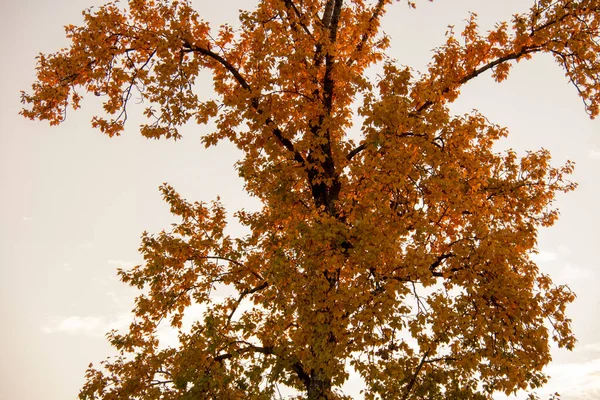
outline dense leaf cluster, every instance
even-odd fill
[[[558,214],[551,206],[556,193],[575,188],[566,178],[574,166],[552,167],[548,151],[531,152],[520,158],[513,152],[495,153],[493,143],[508,133],[476,112],[455,117],[447,106],[459,96],[461,86],[489,70],[498,82],[507,78],[512,62],[528,59],[536,53],[551,53],[577,88],[591,117],[600,112],[600,0],[537,0],[530,11],[481,34],[473,15],[460,36],[449,33],[446,43],[437,49],[427,72],[418,75],[384,55],[389,39],[379,31],[380,19],[393,0],[261,0],[254,11],[240,13],[240,29],[223,26],[214,31],[186,1],[131,0],[124,6],[116,2],[84,13],[84,25],[66,27],[71,47],[38,59],[37,79],[30,94],[23,94],[24,116],[59,124],[68,106],[77,108],[84,92],[103,96],[105,116],[95,117],[92,124],[110,136],[122,133],[130,99],[141,96],[149,122],[141,127],[142,136],[177,138],[182,124],[216,122],[215,131],[202,137],[207,147],[227,138],[245,154],[237,166],[248,192],[263,202],[259,212],[237,211],[237,217],[251,232],[247,237],[231,238],[225,234],[226,214],[221,203],[188,203],[169,185],[162,186],[163,196],[180,220],[171,231],[144,235],[141,248],[145,264],[120,273],[123,281],[141,289],[134,311],[135,319],[127,332],[108,335],[119,354],[96,369],[90,365],[80,399],[265,399],[277,396],[278,385],[293,388],[310,399],[348,399],[340,390],[351,367],[365,380],[364,398],[431,399],[488,399],[494,393],[539,387],[547,380],[541,369],[550,362],[549,341],[571,349],[575,343],[564,307],[575,298],[567,287],[554,285],[532,260],[539,227],[552,225]],[[161,322],[179,329],[186,309],[193,304],[204,305],[204,318],[180,334],[177,348],[160,348],[156,329]],[[213,74],[214,98],[200,102],[195,83],[203,69]],[[353,141],[348,133],[356,120],[355,109],[362,118],[360,142]],[[365,70],[379,64],[382,72],[376,79],[366,76]]]

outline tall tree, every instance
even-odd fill
[[[90,366],[80,399],[199,399],[273,398],[279,385],[293,388],[309,399],[348,399],[340,390],[351,368],[365,380],[364,398],[425,399],[486,399],[497,393],[542,386],[547,378],[541,369],[550,362],[549,341],[571,350],[575,341],[564,309],[575,297],[566,286],[557,286],[532,261],[539,226],[551,226],[558,216],[552,205],[555,193],[575,188],[566,178],[573,166],[552,167],[547,150],[531,152],[520,158],[512,151],[496,153],[491,146],[508,133],[478,113],[452,116],[447,105],[459,96],[461,86],[488,71],[497,82],[506,79],[513,61],[527,60],[537,53],[551,53],[578,91],[591,118],[600,112],[600,0],[537,0],[530,10],[481,34],[472,15],[460,37],[450,33],[425,73],[417,74],[385,56],[389,38],[379,30],[380,20],[393,0],[261,0],[253,12],[240,11],[240,29],[221,26],[216,34],[187,1],[131,0],[84,11],[84,26],[66,26],[70,47],[38,58],[37,77],[30,94],[22,93],[23,116],[56,124],[64,120],[67,107],[78,108],[84,91],[103,97],[105,116],[93,117],[92,124],[110,137],[122,133],[131,99],[142,98],[148,123],[141,126],[141,134],[149,138],[180,138],[178,128],[192,120],[200,124],[216,121],[215,131],[202,137],[206,147],[228,139],[244,153],[237,166],[247,191],[263,203],[259,212],[237,211],[237,218],[252,233],[236,239],[225,235],[226,213],[221,203],[189,203],[170,186],[161,186],[164,198],[181,221],[170,231],[143,235],[141,249],[145,264],[119,272],[122,281],[142,290],[134,308],[135,320],[126,333],[113,332],[108,336],[119,355],[103,362],[100,370]],[[205,305],[204,317],[188,331],[181,331],[176,348],[158,347],[157,326],[164,322],[180,329],[185,311],[192,303]],[[195,84],[202,69],[213,75],[214,99],[200,102]],[[353,141],[347,133],[360,116],[360,142]],[[217,288],[228,295],[221,302],[212,297]],[[375,79],[365,72],[374,65],[381,71]]]

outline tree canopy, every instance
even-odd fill
[[[147,121],[139,130],[146,138],[179,138],[182,124],[215,122],[215,129],[201,138],[206,147],[228,139],[244,153],[236,166],[248,193],[262,201],[258,212],[238,210],[235,215],[250,233],[242,238],[226,235],[227,213],[220,202],[188,202],[166,183],[160,190],[178,221],[171,230],[142,236],[143,265],[119,272],[122,281],[140,289],[129,331],[108,334],[118,355],[88,369],[80,399],[265,399],[277,397],[279,385],[291,388],[307,399],[350,399],[340,388],[353,369],[366,383],[362,396],[369,399],[488,399],[496,392],[510,393],[543,385],[548,379],[541,369],[550,362],[550,340],[571,350],[575,341],[565,309],[575,296],[566,286],[557,285],[532,262],[539,227],[552,226],[558,215],[552,204],[556,193],[576,187],[567,179],[574,165],[552,166],[547,150],[533,151],[519,158],[514,151],[496,152],[492,146],[508,132],[476,112],[454,116],[447,106],[460,95],[461,86],[487,72],[499,83],[507,78],[514,61],[527,60],[537,53],[551,53],[577,90],[590,117],[600,113],[600,0],[536,0],[529,11],[482,33],[473,14],[459,36],[450,31],[426,70],[420,73],[386,56],[390,39],[380,29],[380,21],[393,0],[260,0],[253,11],[240,11],[240,28],[225,25],[215,29],[187,1],[131,0],[84,11],[84,25],[65,27],[70,47],[38,58],[37,79],[29,93],[22,93],[23,116],[59,125],[69,107],[77,109],[86,92],[102,97],[104,112],[92,119],[92,125],[110,136],[122,134],[130,101],[142,100]],[[180,329],[184,312],[193,304],[204,304],[205,314],[189,331],[181,330],[176,348],[160,348],[156,329],[162,322]],[[213,74],[213,97],[201,101],[196,83],[203,69]],[[360,139],[352,138],[350,130],[359,126]]]

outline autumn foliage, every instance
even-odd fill
[[[481,33],[473,15],[460,35],[451,34],[436,51],[428,70],[419,73],[388,58],[385,53],[390,39],[379,30],[380,20],[393,0],[260,0],[254,11],[240,12],[240,28],[224,26],[214,30],[186,1],[132,0],[85,11],[83,26],[66,26],[71,47],[38,58],[37,79],[30,92],[22,95],[24,117],[60,124],[68,107],[77,109],[84,93],[102,96],[105,111],[91,122],[109,137],[123,133],[129,102],[142,98],[147,119],[140,132],[148,138],[179,138],[182,124],[216,122],[214,131],[201,137],[206,147],[228,139],[244,153],[237,166],[248,193],[260,199],[262,207],[257,213],[240,210],[235,215],[251,234],[237,239],[226,235],[226,212],[220,203],[189,203],[167,184],[160,190],[179,221],[172,230],[143,236],[141,248],[145,264],[119,272],[123,281],[141,290],[129,331],[108,334],[119,355],[89,369],[80,399],[266,399],[278,396],[278,389],[288,386],[310,400],[351,398],[340,389],[353,370],[366,384],[361,396],[370,399],[489,399],[493,393],[540,387],[548,379],[541,369],[550,362],[549,341],[570,349],[575,341],[564,309],[575,297],[566,286],[558,286],[532,262],[539,228],[552,225],[558,214],[551,206],[556,193],[575,188],[566,178],[573,166],[552,167],[548,151],[536,151],[519,158],[513,151],[496,153],[491,146],[508,133],[479,114],[451,115],[447,105],[460,95],[461,86],[488,71],[499,82],[506,79],[514,62],[531,58],[536,53],[551,53],[578,91],[591,118],[600,113],[600,0],[537,0],[529,12]],[[204,304],[205,314],[189,331],[182,330],[176,348],[159,347],[157,328],[160,323],[180,328],[183,314],[191,304]],[[199,100],[196,83],[202,70],[212,72],[214,93],[211,100]],[[359,124],[360,139],[350,139],[352,124]],[[378,75],[366,73],[368,67],[378,67]]]

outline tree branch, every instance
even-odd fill
[[[351,161],[353,157],[368,147],[369,143],[366,140],[358,146],[352,150],[347,154],[346,159],[349,161]],[[416,134],[412,132],[404,132],[399,134],[396,136],[402,138],[407,137],[426,137],[426,135],[424,134]]]
[[[435,270],[438,266],[439,267],[444,260],[455,256],[454,254],[450,252],[451,253],[445,253],[437,257],[437,259],[430,265],[429,269],[434,277],[443,277],[443,273]],[[453,272],[457,269],[452,269]]]
[[[355,156],[362,151],[368,146],[367,142],[365,142],[363,143],[352,150],[347,154],[346,159],[349,161],[351,161],[354,156]]]
[[[247,345],[247,347],[234,351],[236,352],[224,353],[219,355],[214,358],[214,361],[221,362],[225,360],[233,358],[235,355],[239,355],[244,354],[251,351],[254,352],[266,355],[274,355],[272,346],[266,347],[256,346],[246,342],[241,342]]]
[[[460,86],[475,78],[484,72],[502,63],[512,60],[519,59],[527,54],[536,52],[541,50],[541,46],[525,46],[518,52],[510,53],[474,70],[465,76],[455,84],[452,86]],[[419,114],[435,103],[431,100],[428,100],[420,106],[416,111],[409,115],[414,116]],[[449,85],[440,92],[443,95],[447,94],[453,87]]]
[[[329,28],[335,1],[337,0],[328,0],[325,7],[321,21],[323,25],[323,27],[327,29]]]
[[[233,65],[220,55],[213,52],[209,49],[194,45],[184,40],[184,48],[183,52],[196,52],[209,57],[218,62],[230,72],[241,87],[248,91],[251,96],[251,104],[258,114],[262,115],[263,111],[260,107],[258,98],[252,95],[252,88],[238,70]],[[265,121],[266,125],[270,128],[275,136],[283,146],[285,148],[293,154],[295,160],[302,165],[305,165],[305,160],[301,153],[297,150],[289,139],[285,138],[281,130],[270,117],[267,117]]]
[[[416,382],[419,373],[426,361],[426,359],[430,352],[430,350],[427,350],[423,355],[420,362],[407,387],[404,395],[401,400],[405,400],[408,399],[411,392]]]
[[[386,0],[378,0],[378,2],[374,9],[373,13],[369,20],[369,24],[367,30],[361,37],[360,41],[356,47],[354,53],[358,55],[363,49],[369,39],[371,35],[374,31],[374,24],[380,17],[382,13],[384,4],[385,4]],[[350,58],[347,63],[348,66],[351,66],[356,60],[356,58]]]
[[[335,63],[335,56],[329,51],[328,51],[325,58],[326,66],[323,84],[324,95],[323,96],[327,115],[331,113],[333,105],[333,92],[335,84],[333,77],[333,70]],[[343,0],[335,0],[335,3],[332,14],[329,29],[329,46],[336,42],[337,37],[337,33]]]
[[[457,357],[443,356],[444,357],[440,357],[428,359],[427,358],[424,362],[425,364],[434,363],[436,363],[442,361],[446,362],[451,361],[457,361],[458,359]]]
[[[502,63],[512,60],[518,59],[530,53],[534,53],[543,50],[544,45],[536,45],[534,46],[524,46],[517,52],[509,53],[481,67],[474,70],[470,73],[462,78],[457,84],[458,86],[462,85],[486,71]],[[531,32],[528,37],[533,38],[537,33],[565,20],[570,17],[574,17],[574,11],[570,12],[567,12],[558,18],[548,20],[544,23],[536,27],[532,26]],[[413,114],[418,114],[431,106],[435,102],[428,100],[419,107]],[[448,86],[442,91],[441,95],[448,93],[452,87]]]
[[[325,157],[323,161],[313,158],[315,149],[310,150],[307,159],[309,164],[315,163],[322,167],[322,172],[313,167],[308,170],[308,179],[316,207],[324,206],[328,213],[335,215],[334,204],[337,200],[341,189],[339,178],[335,170],[329,128],[322,132],[321,131],[325,118],[330,115],[333,107],[333,94],[335,83],[333,76],[333,70],[335,62],[335,57],[329,49],[325,53],[325,70],[323,80],[323,103],[325,110],[318,116],[318,122],[310,121],[310,131],[315,137],[320,136],[324,139],[319,149]],[[327,48],[336,42],[339,22],[343,4],[343,0],[329,0],[324,11],[323,24],[328,35],[328,44]],[[323,57],[323,43],[317,42],[314,58],[315,67],[320,67]],[[313,94],[317,97],[320,92],[317,88]],[[325,179],[321,176],[321,172]]]
[[[214,358],[214,361],[221,362],[232,358],[236,355],[241,355],[249,352],[253,352],[265,355],[273,355],[279,357],[275,352],[275,349],[271,346],[257,346],[252,344],[245,341],[237,341],[230,344],[241,343],[247,345],[244,348],[234,351],[226,353],[222,353]],[[292,363],[291,368],[297,375],[307,389],[310,384],[310,376],[304,371],[304,367],[300,361],[296,361]]]
[[[298,20],[298,25],[300,25],[306,34],[310,36],[310,37],[314,37],[310,31],[307,26],[303,23],[302,19],[302,15],[292,0],[284,0],[284,3],[287,9],[293,11],[293,12],[296,16]],[[295,23],[291,22],[292,25],[295,25]]]
[[[234,264],[241,268],[248,269],[247,266],[240,262],[226,257],[220,256],[204,256],[194,255],[193,257],[196,259],[207,259],[220,260]],[[264,277],[252,270],[250,270],[250,273],[255,276],[258,280],[264,281]]]
[[[251,289],[248,289],[241,292],[236,302],[227,318],[227,321],[229,325],[229,323],[237,310],[242,300],[248,295],[255,293],[268,287],[269,283],[265,281],[264,283]]]
[[[305,386],[307,389],[310,385],[310,376],[305,372],[303,367],[301,363],[299,361],[292,364],[292,369],[298,376]]]

